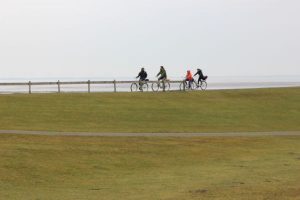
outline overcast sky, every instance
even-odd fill
[[[164,65],[170,76],[183,76],[187,69],[195,70],[199,66],[205,73],[211,76],[281,75],[300,75],[300,0],[294,0],[0,0],[0,79],[22,77],[134,77],[141,66],[145,66],[148,72],[152,76],[158,72],[160,65]]]

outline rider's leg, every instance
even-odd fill
[[[142,85],[144,84],[145,80],[146,79],[141,78],[139,81],[139,89],[142,90]]]
[[[141,80],[142,81],[140,78],[139,83],[139,89],[140,91],[142,89],[141,85],[142,86]]]
[[[189,88],[190,86],[190,84],[188,79],[185,79],[185,85],[186,83],[185,88],[186,86],[187,84]]]
[[[165,76],[162,76],[159,78],[159,82],[161,79],[162,83],[162,88],[164,92],[165,90],[165,85],[166,77]]]
[[[162,81],[162,82],[166,81],[167,78],[164,76],[162,76],[158,78],[158,81]]]
[[[188,81],[189,87],[189,89],[191,89],[191,85],[192,81],[190,80]]]

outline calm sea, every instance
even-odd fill
[[[254,77],[250,76],[231,76],[213,76],[209,77],[207,81],[209,90],[222,89],[231,89],[254,88],[260,88],[283,87],[295,87],[300,86],[300,75],[298,76],[258,76]],[[125,77],[114,78],[84,77],[78,78],[58,77],[56,78],[35,78],[27,79],[29,78],[7,79],[1,79],[0,83],[25,82],[31,81],[32,82],[55,82],[59,80],[62,81],[89,81],[87,80],[96,81],[110,81],[114,80],[121,81],[135,81],[131,78]],[[28,86],[0,86],[0,93],[28,93]],[[61,92],[87,92],[87,85],[61,85]],[[57,85],[51,86],[32,86],[32,93],[53,92],[57,92]],[[95,85],[91,84],[91,92],[111,92],[114,88],[112,84],[102,85]],[[121,92],[130,92],[130,84],[117,84],[117,90]],[[171,84],[171,90],[179,90],[179,84]],[[181,80],[184,78],[176,77],[170,77],[171,80]],[[150,80],[155,80],[155,78],[150,78]]]

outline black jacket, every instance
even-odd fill
[[[199,77],[202,77],[200,78],[204,77],[203,72],[202,74],[202,70],[198,70],[200,71],[197,71],[197,74],[196,72],[194,76],[199,75]]]
[[[138,74],[137,78],[140,77],[140,79],[145,80],[147,78],[147,74],[146,71],[142,71]]]

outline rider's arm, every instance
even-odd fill
[[[140,72],[136,78],[140,77],[141,73]]]

